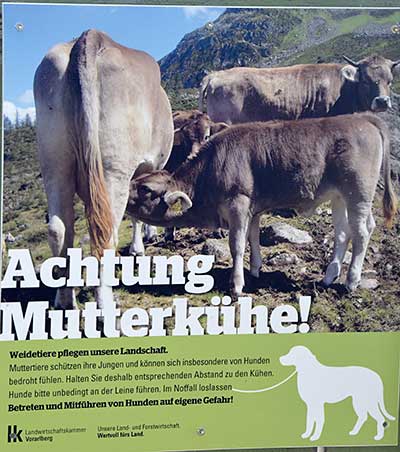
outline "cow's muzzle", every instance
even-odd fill
[[[391,98],[388,96],[379,96],[374,98],[372,102],[371,109],[374,112],[382,112],[387,110],[392,107]]]

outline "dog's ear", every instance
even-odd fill
[[[302,352],[303,356],[310,358],[312,358],[316,359],[316,357],[311,351],[311,350],[306,347],[302,346],[301,349],[302,347]]]

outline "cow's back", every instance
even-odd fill
[[[233,68],[228,70],[216,72],[208,75],[203,87],[202,98],[207,104],[207,112],[213,121],[222,121],[232,123],[238,123],[279,119],[295,119],[309,117],[320,117],[328,115],[335,105],[341,94],[344,82],[340,71],[343,65],[335,64],[316,64],[314,65],[297,65],[288,67],[270,68]]]
[[[197,200],[204,199],[204,203],[220,204],[226,198],[241,193],[252,199],[262,199],[264,204],[260,210],[269,209],[312,205],[316,197],[337,185],[338,177],[343,188],[351,181],[346,181],[346,175],[359,171],[361,166],[375,166],[380,167],[382,155],[382,137],[387,135],[383,122],[369,114],[356,114],[324,118],[318,118],[289,121],[260,122],[236,125],[219,133],[200,149],[198,155],[177,171],[177,176],[198,181],[195,191]],[[365,167],[365,174],[370,173],[369,169]],[[202,177],[197,177],[199,170]]]

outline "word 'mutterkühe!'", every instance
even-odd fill
[[[87,302],[83,310],[50,310],[48,301],[29,302],[25,311],[19,302],[0,303],[0,341],[55,339],[99,338],[102,334],[107,337],[118,337],[122,335],[132,337],[155,336],[167,336],[167,323],[172,323],[172,336],[236,334],[267,334],[271,332],[291,334],[296,332],[305,333],[309,332],[308,317],[311,300],[309,296],[301,296],[299,300],[300,312],[292,305],[281,305],[270,310],[264,305],[253,306],[251,297],[239,297],[237,302],[233,304],[230,296],[213,296],[209,306],[188,306],[188,298],[174,298],[172,306],[163,308],[159,307],[147,309],[136,307],[128,309],[122,313],[114,301],[102,309],[98,309],[95,302]]]

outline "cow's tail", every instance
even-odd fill
[[[203,78],[200,88],[199,93],[199,111],[203,113],[207,113],[206,103],[207,101],[207,92],[210,81],[210,77],[211,76],[207,75]]]
[[[384,153],[383,156],[383,172],[384,184],[383,205],[383,209],[385,221],[385,224],[389,229],[392,228],[394,218],[396,214],[398,205],[398,201],[393,187],[391,178],[390,157],[390,141],[388,132],[386,126],[385,126],[383,130],[380,127],[381,137],[382,135]]]
[[[113,230],[113,218],[110,200],[105,181],[99,141],[99,118],[100,114],[98,88],[96,56],[99,49],[98,39],[93,35],[99,36],[98,32],[89,30],[83,33],[74,46],[71,53],[71,71],[75,83],[69,85],[78,91],[70,94],[78,101],[72,103],[76,106],[74,113],[75,117],[75,134],[77,138],[75,147],[78,166],[78,172],[79,184],[84,180],[85,197],[85,207],[89,230],[92,255],[100,258],[103,254],[103,250],[110,247]]]

